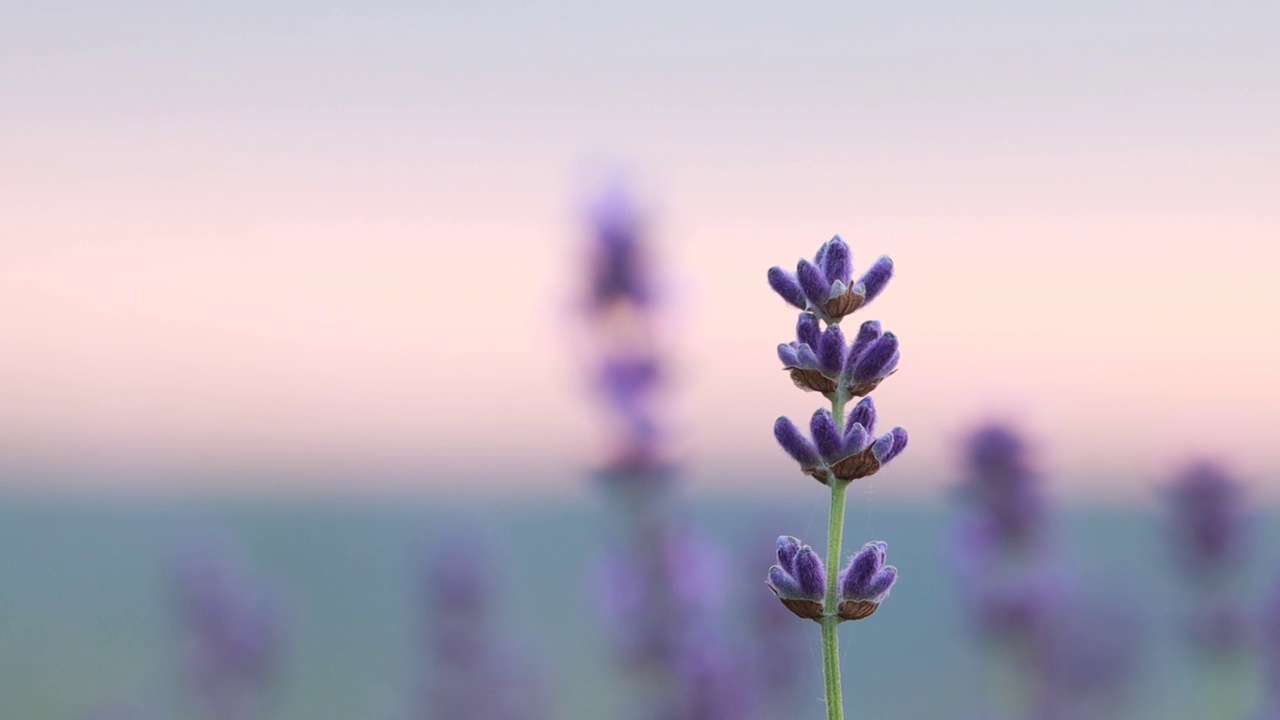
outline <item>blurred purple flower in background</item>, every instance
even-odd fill
[[[987,666],[1006,716],[1052,720],[1112,719],[1128,696],[1138,663],[1140,631],[1136,616],[1115,593],[1099,599],[1083,593],[1064,569],[1053,542],[1047,502],[1023,436],[1009,424],[990,423],[973,430],[963,448],[965,474],[956,494],[960,505],[959,522],[951,548],[960,594],[976,633],[989,654]]]
[[[535,666],[516,657],[503,639],[499,613],[504,595],[496,585],[484,551],[471,534],[455,534],[434,547],[421,575],[424,616],[427,620],[422,647],[429,665],[418,712],[412,716],[417,720],[451,720],[458,717],[473,720],[548,720],[553,717],[549,693]]]
[[[597,476],[615,514],[599,574],[604,618],[610,627],[622,668],[630,682],[629,716],[642,720],[720,720],[777,717],[770,703],[789,694],[785,682],[794,676],[761,660],[771,653],[758,645],[776,640],[774,634],[743,629],[729,634],[723,626],[728,617],[768,629],[775,620],[753,612],[733,613],[727,609],[722,553],[694,527],[681,506],[667,428],[661,408],[667,386],[666,357],[660,345],[662,316],[643,215],[620,186],[613,186],[593,208],[583,316],[593,350],[591,375],[605,416],[614,430]],[[790,658],[788,645],[780,645],[771,657]],[[774,672],[765,682],[755,682],[764,671]]]
[[[1189,635],[1197,650],[1214,655],[1229,655],[1243,652],[1250,629],[1240,582],[1248,559],[1248,525],[1245,513],[1243,485],[1214,463],[1199,461],[1183,469],[1165,491],[1168,513],[1168,525],[1172,554],[1187,583],[1185,593],[1190,602],[1188,622]]]
[[[283,648],[284,630],[278,601],[247,568],[247,564],[225,545],[208,545],[181,555],[174,564],[172,576],[178,615],[186,640],[185,667],[196,716],[224,720],[256,720],[265,716],[266,696],[278,674]]]

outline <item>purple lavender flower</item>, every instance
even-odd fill
[[[797,325],[797,340],[777,346],[778,356],[796,386],[803,390],[831,394],[842,387],[848,397],[865,396],[876,389],[883,380],[896,371],[900,356],[898,338],[892,333],[882,333],[879,322],[873,321],[864,322],[852,343],[847,345],[839,325],[831,325],[824,332],[818,333],[816,316],[804,312]]]
[[[1190,579],[1197,583],[1216,582],[1237,571],[1244,557],[1246,528],[1242,486],[1219,466],[1208,462],[1197,462],[1186,468],[1168,489],[1166,494],[1170,512],[1170,524],[1175,555]]]
[[[1193,647],[1211,657],[1237,654],[1244,648],[1249,634],[1249,627],[1238,583],[1247,553],[1247,528],[1242,485],[1219,466],[1209,462],[1201,461],[1190,465],[1181,472],[1165,493],[1169,511],[1169,525],[1173,555],[1189,583],[1187,595],[1190,601],[1188,631]]]
[[[277,604],[225,549],[205,549],[180,557],[173,574],[180,618],[189,638],[188,672],[196,704],[204,716],[221,720],[251,720],[262,716],[263,694],[276,676],[281,654],[283,634]]]
[[[425,720],[464,718],[479,720],[548,720],[552,715],[547,691],[530,663],[518,659],[502,640],[497,618],[496,600],[501,597],[482,548],[460,534],[447,538],[427,560],[422,577],[425,612],[430,621],[423,643],[424,653],[430,661],[431,672],[424,686],[420,711],[416,716]]]
[[[831,477],[846,482],[872,475],[899,455],[907,447],[908,435],[904,428],[898,427],[876,438],[860,422],[849,422],[844,433],[839,432],[832,416],[826,409],[820,409],[813,414],[810,425],[812,439],[806,437],[789,418],[779,417],[775,423],[775,437],[779,444],[800,466],[802,471],[824,484],[829,484]],[[869,403],[870,417],[874,419],[874,408]]]
[[[776,266],[768,271],[769,284],[788,304],[813,313],[833,324],[872,300],[882,292],[893,273],[893,263],[888,257],[879,258],[856,283],[852,283],[852,257],[848,246],[838,235],[821,246],[813,262],[801,258],[794,275]]]
[[[823,603],[826,592],[825,572],[822,561],[810,546],[801,544],[795,537],[783,536],[778,538],[777,551],[778,564],[769,568],[767,584],[787,608],[800,617],[819,621],[823,613]]]
[[[897,579],[898,573],[896,567],[885,564],[887,545],[883,542],[873,542],[865,544],[860,552],[854,555],[845,569],[841,571],[839,578],[840,588],[840,616],[846,620],[858,620],[870,616],[886,598]]]
[[[723,611],[716,603],[716,554],[680,515],[673,489],[677,470],[665,447],[668,434],[656,400],[666,391],[663,354],[655,341],[660,320],[652,268],[638,260],[648,255],[639,217],[622,195],[616,193],[596,216],[586,319],[599,354],[595,359],[605,420],[622,430],[601,474],[616,511],[603,576],[604,608],[628,676],[635,679],[633,711],[643,720],[739,720],[751,693],[745,682],[739,656],[712,628]],[[770,277],[779,291],[799,302],[805,293],[794,278]]]

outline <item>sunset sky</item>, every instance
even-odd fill
[[[772,349],[790,336],[795,316],[764,284],[769,265],[790,265],[837,231],[853,246],[856,268],[889,253],[899,276],[867,311],[903,339],[903,369],[875,395],[883,417],[912,430],[912,447],[874,492],[928,495],[952,482],[955,446],[971,422],[996,416],[1024,424],[1057,481],[1089,494],[1137,496],[1185,458],[1221,457],[1263,491],[1280,496],[1280,298],[1280,3],[1186,2],[740,4],[463,3],[234,2],[211,4],[35,2],[0,8],[0,470],[0,487],[296,492],[426,489],[562,493],[580,486],[598,432],[575,353],[573,302],[583,264],[583,207],[603,176],[625,170],[651,217],[664,275],[677,384],[673,412],[691,477],[701,489],[763,491],[803,480],[770,438],[776,415],[807,416],[820,400],[792,388]]]

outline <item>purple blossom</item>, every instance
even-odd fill
[[[777,349],[779,359],[791,375],[793,382],[801,389],[829,394],[842,387],[849,397],[865,396],[876,388],[886,377],[896,371],[900,356],[898,338],[892,333],[883,333],[879,322],[871,321],[863,323],[851,344],[847,343],[839,325],[829,325],[825,331],[819,332],[817,317],[809,313],[802,313],[797,324],[797,340],[779,345]]]
[[[802,618],[817,620],[821,619],[826,588],[826,580],[822,561],[810,546],[801,544],[798,539],[788,536],[778,537],[776,556],[779,563],[769,568],[767,584],[787,608]]]
[[[871,435],[864,426],[857,422],[848,422],[843,433],[839,432],[829,411],[824,408],[815,412],[810,422],[812,439],[806,437],[789,418],[779,417],[775,423],[775,437],[779,444],[800,466],[802,471],[827,485],[831,476],[846,482],[872,475],[901,453],[907,445],[908,435],[904,428],[898,427],[878,438]],[[868,405],[864,411],[874,421],[874,406]]]
[[[552,716],[548,695],[541,679],[528,662],[519,660],[503,640],[498,621],[500,592],[483,549],[461,534],[447,538],[426,561],[422,575],[424,617],[430,620],[423,638],[423,651],[430,665],[417,717],[426,720],[465,718],[476,720],[548,720]]]
[[[1219,466],[1209,462],[1197,462],[1184,469],[1167,490],[1166,495],[1170,513],[1170,525],[1174,554],[1189,578],[1198,584],[1218,582],[1238,571],[1244,556],[1246,536],[1243,487]]]
[[[813,261],[802,259],[798,262],[794,275],[778,267],[770,268],[767,276],[771,288],[790,304],[800,309],[810,311],[833,324],[881,294],[893,273],[893,264],[889,258],[883,257],[876,261],[856,283],[852,283],[853,267],[851,253],[847,245],[838,235],[820,247]]]
[[[840,595],[839,612],[843,620],[858,620],[870,616],[887,597],[899,574],[895,566],[885,565],[887,546],[885,542],[870,542],[851,558],[849,564],[839,573]]]
[[[187,669],[195,704],[204,716],[221,720],[252,720],[263,716],[262,702],[265,691],[276,677],[283,644],[283,629],[277,603],[225,548],[210,547],[189,553],[179,558],[172,572],[179,616],[188,640]]]

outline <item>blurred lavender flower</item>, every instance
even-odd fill
[[[226,548],[211,546],[179,557],[172,574],[180,619],[188,639],[187,670],[196,711],[199,716],[222,720],[253,720],[264,716],[263,705],[266,693],[277,675],[283,646],[283,630],[278,603]]]
[[[974,628],[988,651],[989,670],[999,678],[1008,716],[1055,720],[1101,720],[1116,717],[1133,679],[1139,645],[1136,617],[1116,600],[1114,589],[1105,602],[1084,597],[1062,570],[1049,538],[1049,514],[1037,471],[1033,470],[1027,445],[1019,432],[1007,424],[990,423],[973,430],[963,448],[965,474],[956,494],[961,506],[960,519],[951,548],[959,587]]]
[[[1204,461],[1194,463],[1185,468],[1166,489],[1165,497],[1169,513],[1169,533],[1173,556],[1188,582],[1187,595],[1191,600],[1188,631],[1194,647],[1212,655],[1233,654],[1242,651],[1249,633],[1249,624],[1239,583],[1247,554],[1247,526],[1242,485],[1217,465]]]
[[[594,210],[584,314],[593,347],[593,373],[606,417],[617,430],[599,476],[619,515],[601,575],[603,604],[629,677],[634,679],[635,700],[630,707],[640,720],[741,720],[750,709],[753,697],[743,665],[752,652],[741,653],[716,632],[716,619],[725,615],[719,605],[717,552],[682,518],[674,492],[675,465],[671,460],[659,402],[666,389],[663,356],[659,346],[659,305],[641,216],[625,194],[615,189]]]
[[[424,616],[431,619],[422,646],[430,661],[431,673],[424,687],[420,711],[415,717],[424,720],[451,720],[458,717],[473,720],[546,720],[552,717],[548,693],[540,678],[527,662],[520,662],[503,643],[497,617],[497,603],[502,595],[495,586],[484,552],[475,542],[456,534],[443,542],[426,561],[422,578],[426,612]]]

